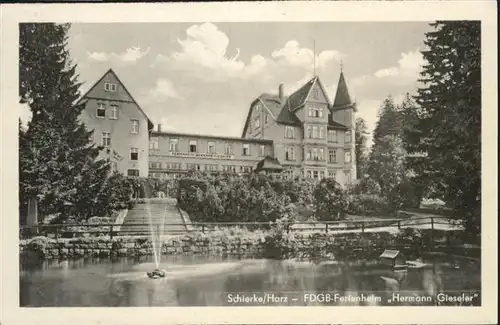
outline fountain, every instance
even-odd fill
[[[164,230],[164,226],[165,214],[163,214],[161,218],[159,223],[156,228],[156,235],[155,232],[155,228],[153,225],[153,220],[151,212],[150,199],[152,196],[151,189],[147,186],[142,184],[144,196],[148,198],[146,198],[146,208],[148,216],[148,221],[150,228],[151,241],[152,241],[154,259],[156,268],[152,271],[146,272],[147,276],[152,279],[164,278],[166,274],[165,270],[160,269],[161,252],[162,244],[162,235]]]

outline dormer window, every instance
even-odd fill
[[[110,92],[115,92],[117,88],[117,85],[113,83],[105,83],[104,86],[105,91]]]

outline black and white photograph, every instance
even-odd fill
[[[9,22],[12,43],[1,42],[17,60],[8,66],[9,77],[2,75],[2,118],[2,166],[2,209],[2,244],[12,241],[9,255],[3,255],[2,280],[15,290],[8,294],[9,303],[26,313],[41,311],[65,306],[65,312],[92,310],[114,307],[167,307],[205,307],[222,307],[233,315],[240,306],[248,318],[262,306],[286,318],[287,311],[322,307],[337,315],[344,306],[362,308],[351,313],[363,319],[365,310],[379,314],[383,309],[369,307],[395,307],[390,311],[419,306],[440,315],[442,320],[468,314],[475,323],[495,322],[496,296],[496,203],[496,52],[483,50],[496,25],[494,14],[482,19],[496,4],[478,0],[476,8],[464,0],[462,8],[471,8],[470,15],[425,14],[426,6],[409,19],[343,19],[338,9],[331,19],[323,19],[336,10],[334,4],[327,4],[316,19],[308,2],[282,7],[291,14],[283,19],[276,3],[262,20],[257,13],[267,5],[238,4],[243,12],[212,17],[197,4],[142,5],[134,22],[133,7],[123,4],[123,15],[107,20],[98,5],[75,5],[58,5],[59,10],[25,10]],[[393,320],[415,323],[400,313]],[[140,16],[151,9],[152,19]],[[7,71],[7,60],[2,60],[2,71]],[[442,313],[452,306],[457,313]],[[427,313],[412,311],[419,318]]]

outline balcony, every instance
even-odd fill
[[[188,152],[181,152],[169,151],[167,155],[169,156],[182,157],[188,158],[190,157],[195,158],[214,159],[229,160],[234,159],[234,155],[219,154],[213,153],[208,153]]]

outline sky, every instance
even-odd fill
[[[425,33],[432,29],[427,22],[370,22],[208,23],[95,23],[73,24],[69,33],[68,46],[72,59],[76,63],[83,94],[111,67],[155,125],[162,124],[162,129],[178,132],[240,137],[250,103],[263,92],[277,93],[278,85],[283,82],[286,96],[313,77],[315,71],[326,87],[330,101],[333,101],[341,66],[358,109],[357,115],[365,119],[371,133],[375,125],[380,104],[390,93],[398,103],[407,92],[415,93],[419,71],[424,62],[420,52],[424,47]],[[22,116],[23,122],[30,118],[26,109]]]

